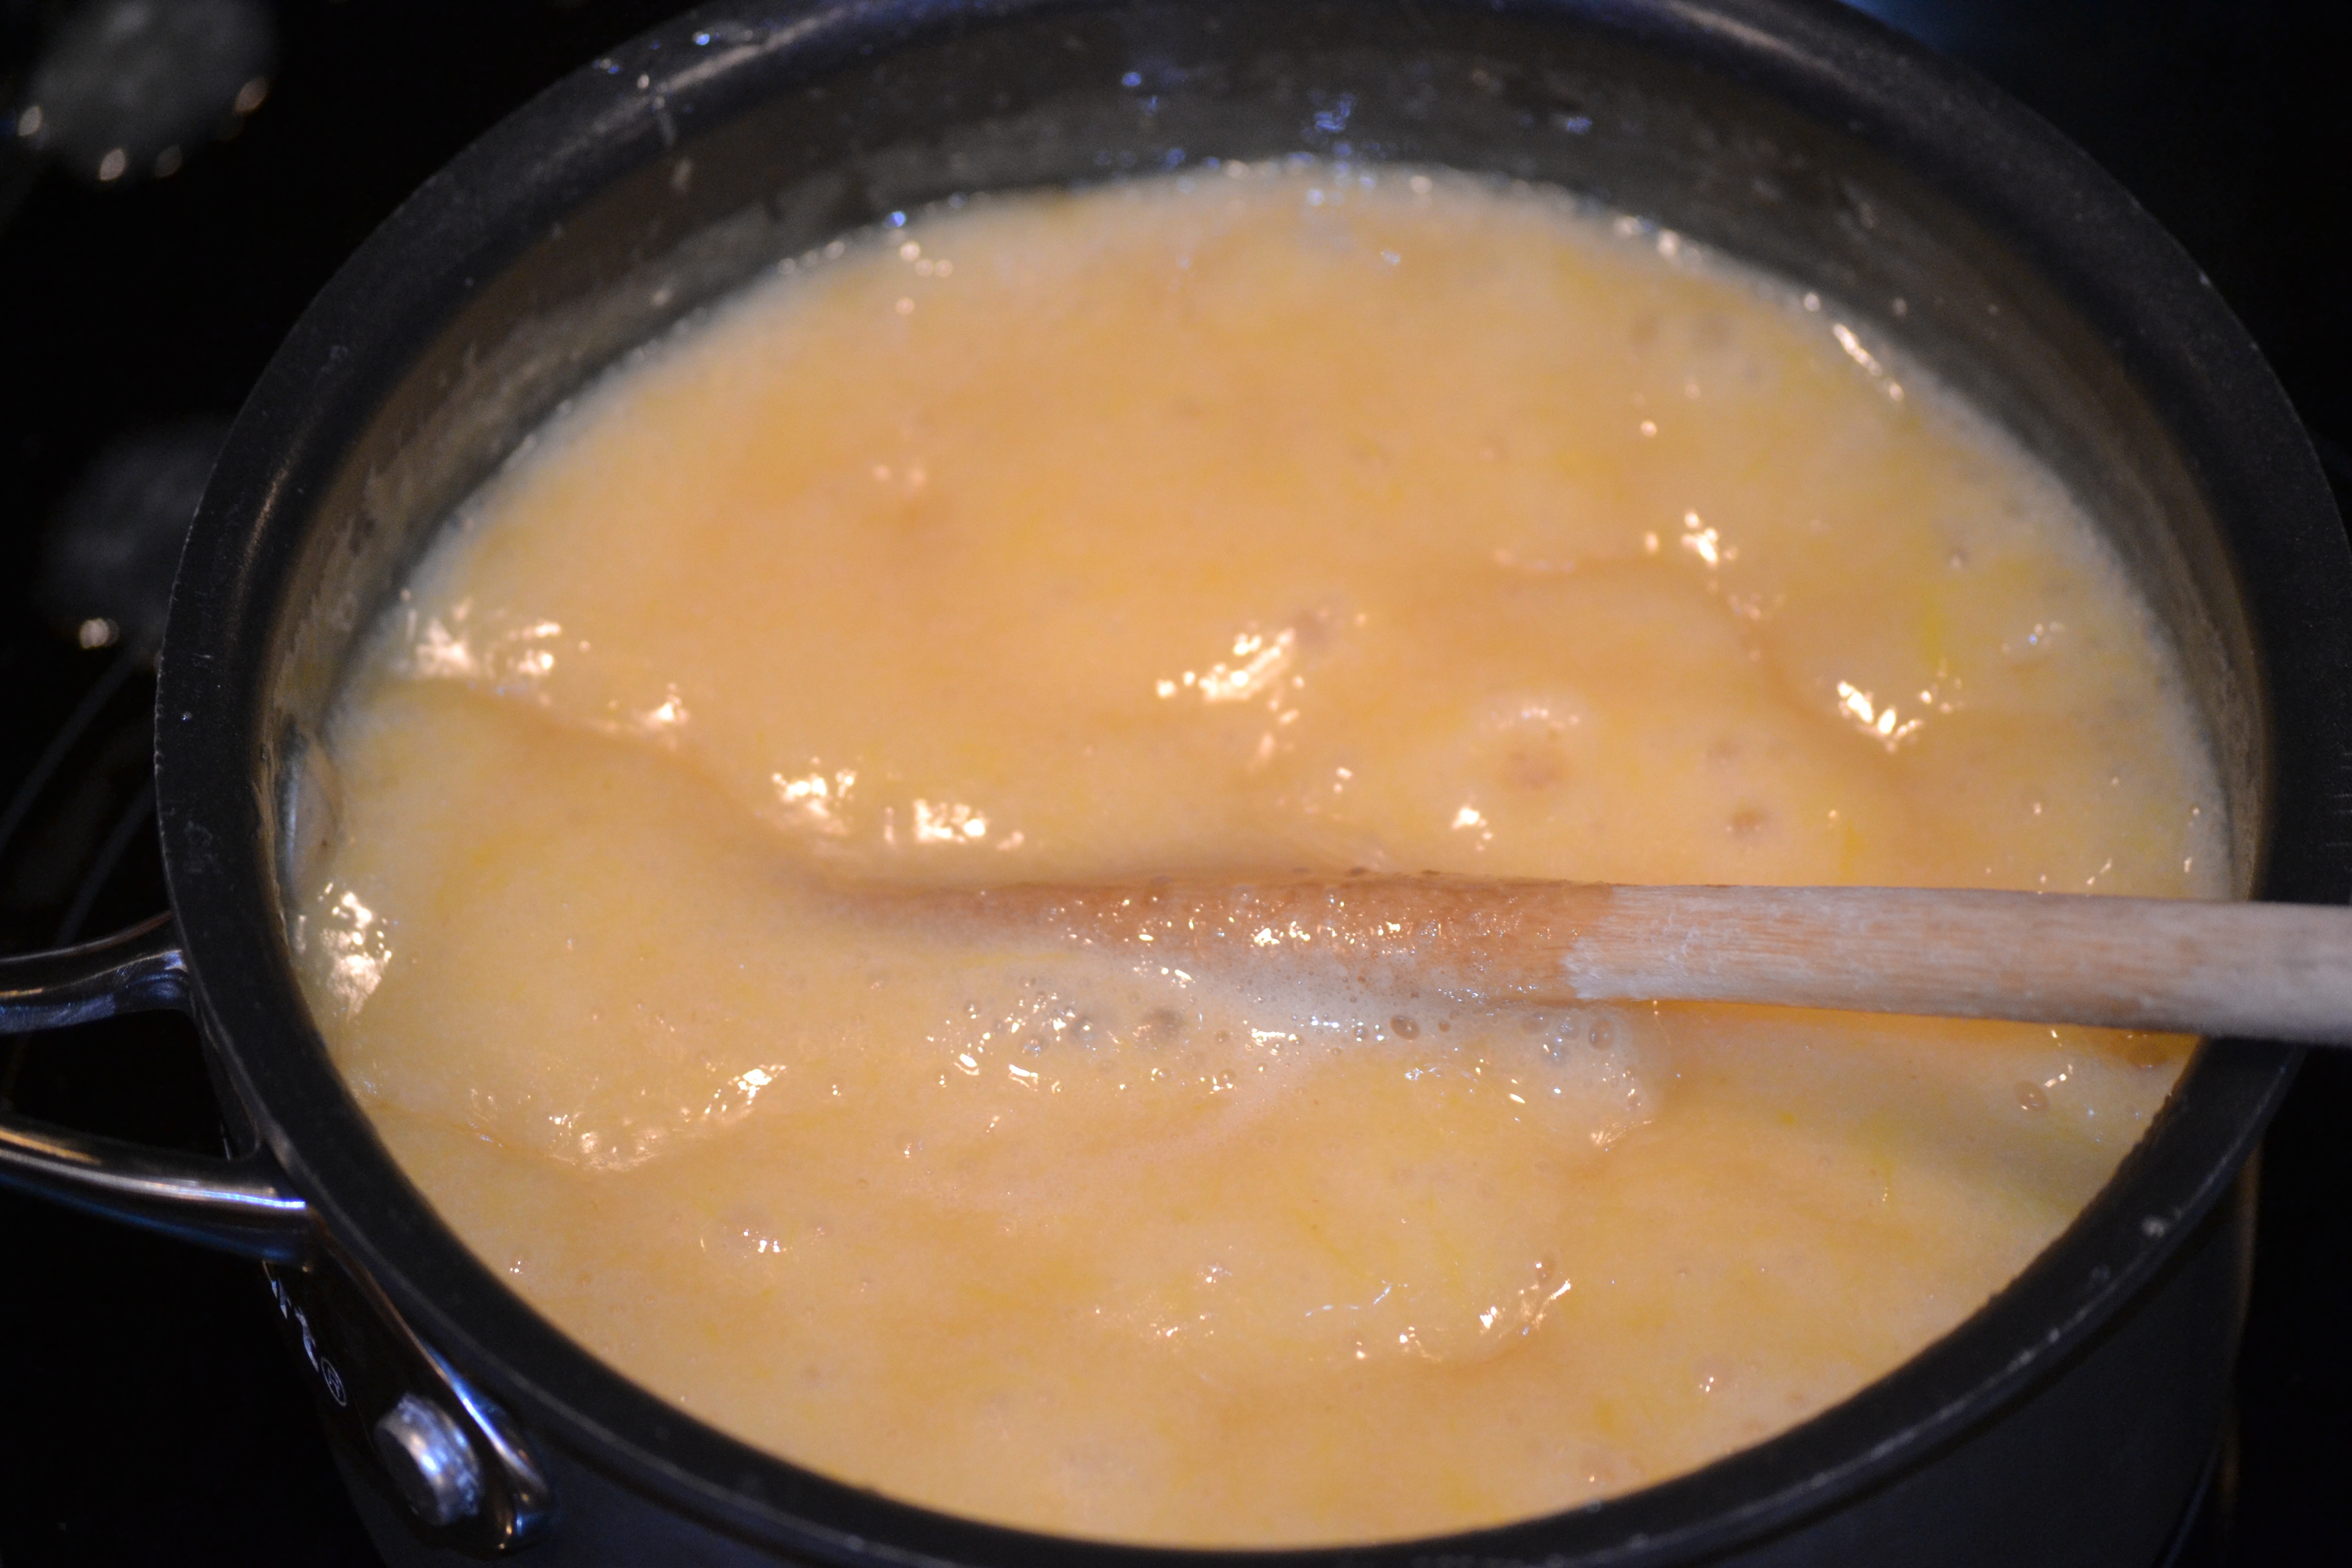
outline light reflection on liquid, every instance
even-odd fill
[[[1176,678],[1161,678],[1155,682],[1156,696],[1170,700],[1184,692],[1197,693],[1204,702],[1214,704],[1244,701],[1271,689],[1290,668],[1297,639],[1296,630],[1286,627],[1269,637],[1253,630],[1237,635],[1231,647],[1232,663],[1218,662],[1203,672],[1188,669]]]
[[[918,844],[971,844],[985,838],[989,831],[986,816],[969,804],[946,802],[935,803],[918,798],[912,805],[914,836]]]
[[[1916,733],[1925,721],[1918,717],[1902,720],[1894,703],[1878,706],[1873,695],[1842,679],[1837,684],[1840,711],[1864,732],[1873,736],[1892,751]]]
[[[849,831],[843,812],[857,776],[855,770],[842,769],[829,775],[821,770],[790,780],[781,773],[771,775],[780,801],[794,820],[831,837],[841,837]]]
[[[1723,544],[1718,530],[1704,524],[1698,513],[1694,510],[1685,512],[1683,523],[1684,531],[1680,542],[1681,547],[1712,569],[1738,557],[1738,550]]]
[[[1886,396],[1892,401],[1899,403],[1904,400],[1905,391],[1901,384],[1889,376],[1884,365],[1862,342],[1858,335],[1844,322],[1832,322],[1832,332],[1841,349],[1874,381],[1880,383]]]
[[[381,984],[391,952],[386,934],[374,911],[362,902],[355,891],[346,889],[339,893],[331,882],[322,899],[322,918],[318,939],[330,958],[327,984],[346,1019],[355,1018]],[[300,941],[304,928],[297,925],[297,941]]]

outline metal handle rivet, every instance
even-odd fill
[[[374,1446],[393,1482],[413,1512],[428,1526],[444,1527],[471,1516],[480,1508],[483,1489],[481,1468],[461,1427],[450,1415],[432,1403],[411,1393],[377,1420],[373,1429]]]

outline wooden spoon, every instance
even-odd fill
[[[2098,1026],[2337,1044],[2352,1043],[2352,908],[1961,889],[1635,886],[1353,873],[1346,877],[1153,880],[1111,885],[1023,884],[972,890],[906,890],[885,896],[933,916],[1083,947],[1132,946],[1187,969],[1242,973],[1279,972],[1444,992],[1468,1000],[1549,1003],[1640,1000],[1714,1001]]]

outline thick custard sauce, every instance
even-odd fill
[[[793,261],[634,356],[560,413],[452,521],[352,675],[329,738],[338,825],[290,918],[320,1029],[383,1139],[447,1223],[534,1308],[607,1363],[707,1422],[824,1474],[945,1510],[1077,1536],[1202,1544],[1329,1542],[1431,1534],[1552,1511],[1683,1471],[1823,1409],[1955,1326],[2032,1258],[2105,1180],[2170,1089],[2189,1043],[2090,1031],[1706,1007],[1485,1008],[1413,987],[1357,993],[856,915],[859,889],[1358,868],[1639,882],[1886,883],[2214,897],[2231,887],[2217,784],[2167,645],[2063,489],[1835,304],[1567,197],[1429,172],[1231,164],[1087,193],[968,200]]]

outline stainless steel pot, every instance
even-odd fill
[[[958,192],[1106,179],[1225,158],[1292,154],[1441,163],[1578,189],[1801,281],[1901,339],[2064,476],[2113,539],[2179,647],[2219,758],[2246,891],[2340,903],[2352,889],[2352,558],[2303,432],[2257,352],[2190,263],[2124,194],[2044,125],[1974,79],[1855,16],[1787,0],[876,0],[698,10],[561,82],[436,176],[344,267],[274,360],[237,422],[183,558],[162,659],[155,777],[173,913],[93,947],[0,962],[0,1021],[18,1031],[142,1007],[180,1006],[198,1017],[235,1151],[220,1163],[163,1154],[12,1120],[0,1124],[0,1180],[261,1258],[363,1515],[395,1563],[530,1551],[553,1563],[1191,1563],[1195,1555],[1050,1539],[931,1514],[803,1472],[698,1424],[599,1364],[501,1287],[410,1186],[342,1088],[310,1021],[288,963],[284,890],[335,809],[309,755],[346,658],[444,518],[554,405],[622,353],[779,258]],[[2298,1058],[2281,1046],[2227,1040],[2202,1047],[2150,1134],[2078,1221],[2007,1290],[1912,1363],[1797,1429],[1682,1478],[1576,1511],[1444,1541],[1269,1555],[1310,1562],[2142,1564],[2153,1561],[2194,1489],[2217,1436],[2248,1269],[2247,1158]]]

